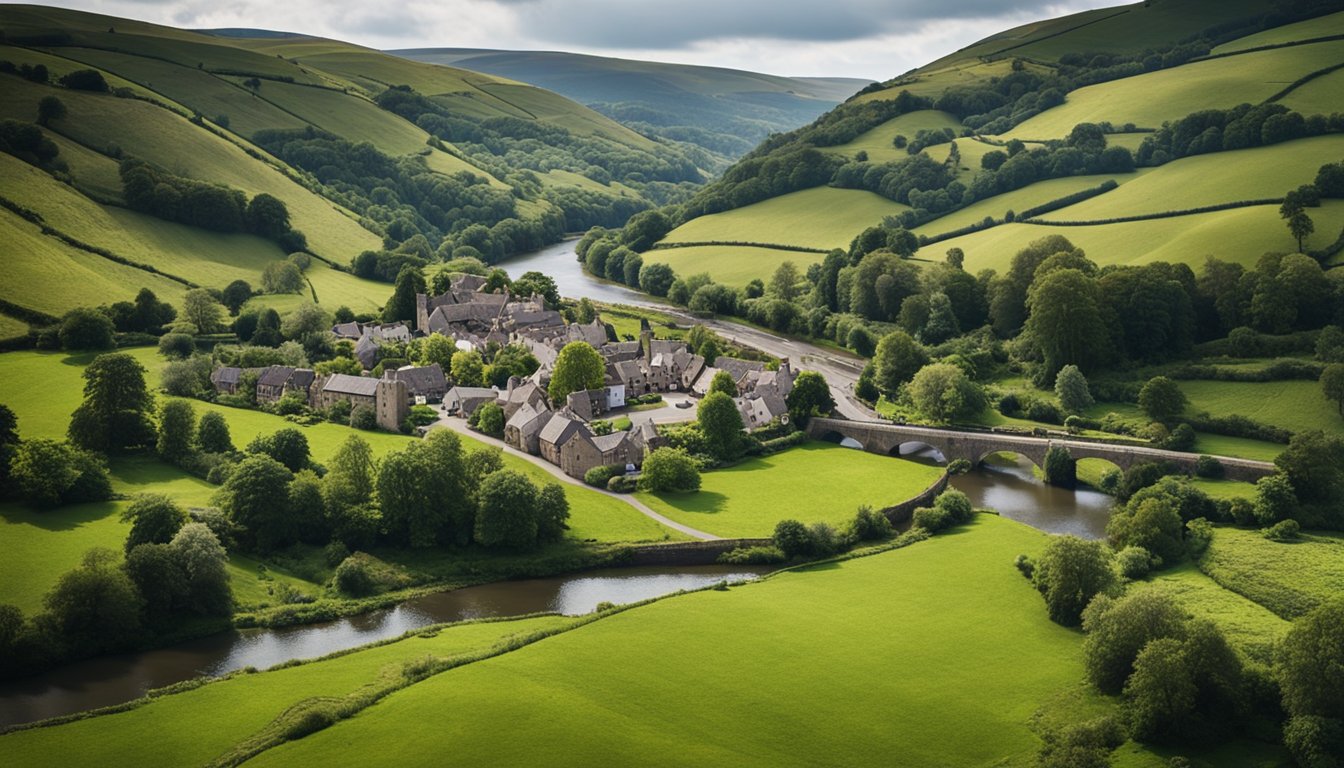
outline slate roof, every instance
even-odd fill
[[[448,388],[446,378],[439,363],[433,363],[427,366],[406,366],[385,374],[386,377],[406,383],[412,396],[436,392],[446,392]]]
[[[316,377],[315,370],[299,368],[294,370],[287,382],[288,386],[299,388],[306,391],[311,387]]]
[[[321,391],[348,395],[372,397],[376,395],[378,380],[373,378],[343,374],[331,374]]]
[[[293,374],[296,369],[292,367],[272,365],[262,370],[258,378],[258,386],[275,387],[283,387]]]
[[[236,386],[240,381],[243,373],[242,369],[237,367],[222,367],[213,371],[211,375],[211,381],[217,385],[232,385]]]
[[[629,433],[622,431],[617,431],[607,435],[597,436],[592,436],[590,439],[600,452],[607,453],[620,447],[629,437]]]
[[[349,339],[355,339],[363,335],[363,329],[360,323],[351,320],[351,322],[336,324],[332,329],[333,334],[339,337]]]
[[[556,413],[542,430],[539,436],[541,442],[556,445],[562,445],[575,434],[583,430],[583,426],[581,422],[568,415],[561,413]]]
[[[744,360],[720,356],[715,360],[714,368],[727,371],[733,378],[735,382],[740,380],[749,373],[755,371],[761,371],[765,369],[765,364],[761,362]]]

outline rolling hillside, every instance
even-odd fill
[[[0,181],[6,260],[36,279],[9,282],[0,294],[12,315],[56,315],[76,304],[128,299],[143,286],[171,298],[192,287],[220,288],[238,278],[259,289],[262,269],[299,246],[318,258],[306,277],[318,302],[367,312],[381,305],[399,266],[465,254],[492,261],[539,246],[594,224],[618,225],[634,212],[684,197],[704,179],[701,164],[671,142],[646,136],[562,96],[515,80],[405,59],[337,41],[243,30],[202,33],[63,9],[9,4],[0,9],[0,116],[9,131],[29,130],[54,156],[6,144]],[[282,242],[204,218],[189,221],[190,204],[127,196],[121,163],[142,160],[179,191],[220,184],[250,200],[264,193],[283,203],[290,227],[303,237]],[[39,103],[55,98],[62,113],[39,121]],[[288,307],[294,299],[269,295],[261,301]],[[377,255],[353,268],[353,258],[366,251]],[[11,315],[4,327],[23,327]],[[67,78],[83,72],[81,84]]]
[[[925,242],[917,258],[938,261],[949,247],[964,250],[966,270],[1005,269],[1016,250],[1047,234],[1064,234],[1099,264],[1171,261],[1199,265],[1208,254],[1250,265],[1265,252],[1297,250],[1278,214],[1278,204],[1289,190],[1312,182],[1320,165],[1343,158],[1344,15],[1327,3],[1286,3],[1270,8],[1261,3],[1169,0],[1086,12],[1008,30],[864,92],[807,127],[764,143],[684,207],[678,224],[646,258],[671,264],[679,275],[703,271],[732,286],[763,278],[786,259],[802,267],[822,260],[808,249],[846,246],[860,231],[883,224],[910,229]],[[1316,229],[1303,246],[1327,261],[1338,260],[1336,239],[1344,227],[1344,206],[1331,199],[1309,212]],[[828,186],[882,198],[883,205],[856,206]],[[812,202],[804,216],[795,207],[802,198]]]
[[[787,131],[812,120],[871,82],[848,78],[789,78],[722,68],[681,65],[556,52],[471,49],[409,49],[390,52],[413,60],[461,67],[530,83],[557,92],[647,134],[693,145],[707,152],[720,167],[743,155],[772,132]]]

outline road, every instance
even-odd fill
[[[620,494],[592,487],[567,475],[556,466],[537,456],[531,455],[507,445],[501,440],[487,436],[469,429],[464,419],[448,416],[442,416],[431,428],[446,428],[473,439],[501,449],[507,454],[528,462],[540,468],[562,482],[580,487],[609,496],[629,505],[645,516],[667,527],[702,541],[719,540],[721,537],[681,524],[655,511],[629,494]]]

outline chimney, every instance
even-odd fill
[[[653,334],[651,329],[645,324],[641,331],[641,346],[643,347],[645,362],[647,363],[651,362],[652,354],[652,346]]]

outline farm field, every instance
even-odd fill
[[[1084,221],[1157,213],[1175,208],[1186,209],[1245,200],[1277,198],[1303,184],[1311,183],[1320,167],[1329,158],[1344,157],[1344,135],[1337,134],[1304,139],[1270,146],[1182,158],[1151,170],[1113,190],[1063,209],[1042,215],[1043,220]]]
[[[1304,114],[1331,114],[1338,110],[1338,95],[1344,87],[1344,70],[1337,70],[1329,74],[1318,77],[1298,87],[1276,102]]]
[[[1068,94],[1064,104],[1048,110],[1018,125],[999,138],[1039,139],[1062,138],[1078,123],[1108,121],[1116,125],[1131,123],[1143,128],[1157,128],[1163,123],[1203,109],[1227,108],[1242,103],[1259,103],[1299,77],[1344,60],[1344,41],[1325,42],[1242,54],[1233,57],[1201,61],[1078,89]]]
[[[703,591],[621,613],[515,652],[449,672],[394,694],[360,716],[260,756],[258,764],[360,764],[372,755],[399,764],[441,763],[446,753],[458,764],[520,764],[542,749],[555,764],[636,763],[653,753],[669,764],[780,765],[784,764],[983,765],[1004,761],[1025,762],[1038,743],[1027,722],[1046,697],[1075,685],[1081,673],[1079,635],[1047,621],[1038,596],[1009,564],[1016,553],[1038,551],[1046,537],[1009,521],[982,515],[964,530],[895,552],[794,572],[725,592]],[[514,722],[514,738],[500,741],[485,723]],[[425,715],[446,710],[460,714],[447,720]],[[808,707],[797,707],[798,693],[807,692]],[[958,694],[969,686],[980,692],[974,698]]]
[[[537,633],[560,631],[576,620],[555,615],[507,621],[490,621],[447,626],[355,652],[260,674],[241,674],[180,693],[158,697],[128,711],[85,719],[61,726],[27,730],[0,737],[9,766],[46,766],[55,754],[73,763],[113,766],[174,766],[207,764],[283,722],[289,709],[318,701],[334,701],[398,681],[404,665],[430,658],[456,658],[486,652],[498,645]]]
[[[972,273],[988,268],[1003,273],[1010,266],[1013,255],[1031,242],[1049,235],[1062,235],[1085,251],[1089,259],[1102,266],[1109,264],[1139,264],[1157,261],[1184,263],[1196,268],[1210,255],[1250,266],[1264,253],[1292,251],[1296,246],[1279,216],[1276,204],[1157,219],[1083,226],[1053,226],[1013,223],[939,242],[936,247],[940,253],[954,247],[961,247],[966,255],[965,268]],[[1344,201],[1329,200],[1309,212],[1318,232],[1306,241],[1309,248],[1323,247],[1335,237],[1321,233],[1337,233],[1344,225]]]
[[[1209,619],[1221,627],[1232,644],[1252,658],[1263,663],[1272,662],[1274,647],[1287,633],[1290,623],[1263,606],[1235,592],[1225,589],[1189,561],[1160,572],[1151,577],[1151,582],[1173,596],[1185,611],[1194,616]],[[1215,536],[1221,536],[1227,531],[1221,528]]]
[[[695,242],[752,242],[827,249],[847,247],[852,239],[866,228],[880,224],[884,216],[897,215],[909,208],[867,191],[817,187],[780,196],[763,202],[721,213],[700,217],[672,231],[661,243],[668,244]],[[645,253],[645,258],[660,259],[660,252]],[[818,262],[821,254],[801,254]],[[696,270],[684,271],[678,270],[679,274],[693,274]]]
[[[1285,619],[1293,619],[1344,590],[1344,540],[1337,534],[1304,536],[1299,541],[1283,543],[1267,540],[1259,531],[1219,527],[1208,549],[1199,560],[1199,568],[1225,589],[1245,596]]]
[[[28,331],[29,327],[27,323],[21,320],[5,315],[0,315],[0,339],[6,339],[13,338],[24,335]]]
[[[859,151],[867,152],[870,162],[877,163],[906,159],[910,156],[905,149],[898,149],[892,144],[897,135],[904,135],[908,140],[914,139],[918,131],[951,128],[959,133],[961,125],[952,114],[933,110],[921,110],[901,115],[864,132],[848,143],[820,148],[823,152],[852,158]]]
[[[1023,188],[991,197],[947,214],[918,227],[913,231],[917,234],[931,236],[952,231],[981,222],[987,217],[1002,221],[1009,210],[1019,214],[1032,208],[1099,185],[1108,180],[1114,180],[1123,185],[1141,176],[1145,169],[1136,174],[1109,174],[1068,177],[1041,181]],[[941,242],[928,246],[931,250],[941,253]],[[920,258],[929,258],[929,253],[920,253]]]
[[[1260,422],[1282,427],[1297,432],[1317,429],[1336,434],[1344,433],[1344,417],[1340,416],[1337,405],[1326,399],[1319,382],[1297,380],[1291,381],[1257,382],[1182,381],[1177,384],[1190,400],[1190,409],[1194,411],[1207,411],[1213,414],[1239,414]]]
[[[729,468],[704,473],[700,492],[684,494],[639,494],[642,501],[675,521],[724,537],[769,537],[778,521],[792,517],[806,524],[822,521],[837,527],[852,519],[859,506],[866,504],[878,510],[912,498],[935,482],[941,474],[941,468],[849,449],[830,443],[813,441],[772,456],[749,459]]]
[[[745,246],[711,245],[657,249],[643,253],[645,263],[665,263],[672,266],[677,275],[686,276],[707,272],[715,281],[734,287],[743,287],[754,279],[767,280],[783,261],[792,261],[803,273],[810,264],[821,262],[825,254]]]
[[[1234,52],[1269,45],[1274,45],[1340,34],[1344,34],[1344,13],[1335,13],[1273,28],[1258,33],[1242,37],[1215,47],[1211,53],[1216,55]]]

